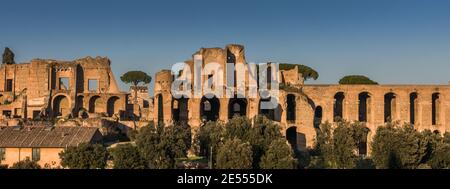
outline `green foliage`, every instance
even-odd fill
[[[225,127],[223,123],[219,122],[207,122],[205,125],[201,126],[196,134],[195,141],[194,141],[196,145],[197,145],[196,150],[199,155],[208,157],[209,158],[211,154],[212,154],[214,158],[216,154],[219,146],[221,145],[223,138],[224,140],[224,135]]]
[[[216,160],[217,164],[216,164],[218,169],[251,169],[253,160],[252,156],[253,154],[251,149],[251,145],[247,142],[243,142],[242,140],[236,138],[234,139],[228,140],[219,148]]]
[[[433,149],[437,148],[437,141],[439,141],[438,135],[433,134],[429,131],[418,132],[409,125],[398,126],[398,123],[388,123],[387,125],[378,127],[376,135],[374,137],[372,145],[372,157],[377,168],[385,169],[390,168],[414,169],[419,167],[422,164],[428,162],[433,152]]]
[[[434,169],[450,169],[450,144],[448,143],[441,142],[437,147],[433,153],[428,164]]]
[[[129,71],[120,77],[120,78],[123,82],[127,84],[131,83],[135,86],[136,86],[140,83],[144,83],[147,84],[151,82],[152,78],[152,77],[148,75],[144,72],[140,71]]]
[[[312,158],[311,167],[316,168],[323,168],[332,167],[333,161],[333,156],[332,131],[331,124],[328,122],[325,123],[320,125],[320,129],[317,132],[314,149],[311,152]]]
[[[262,156],[260,164],[260,168],[265,169],[294,169],[296,166],[297,161],[293,158],[294,154],[293,151],[291,147],[287,142],[287,141],[283,139],[279,139],[274,141],[273,141],[268,148],[268,149],[264,155]]]
[[[218,149],[222,146],[224,141],[232,140],[236,138],[244,142],[248,142],[252,148],[253,168],[259,168],[259,163],[261,158],[267,150],[273,141],[281,138],[285,140],[280,132],[279,126],[270,120],[262,116],[255,118],[253,125],[251,120],[244,116],[242,117],[235,117],[231,119],[225,124],[218,122],[209,122],[200,128],[195,138],[197,144],[199,149],[198,151],[200,155],[210,157],[210,155],[217,156]],[[217,158],[213,158],[214,162]]]
[[[81,144],[75,147],[69,147],[59,154],[61,161],[61,166],[66,167],[73,169],[101,169],[105,168],[107,160],[108,154],[106,148],[99,144]]]
[[[333,168],[350,169],[358,167],[359,156],[358,158],[360,146],[365,145],[368,131],[364,124],[358,122],[354,123],[350,123],[345,121],[339,121],[333,130],[331,123],[327,123],[321,124],[317,135],[314,149],[311,153],[313,157],[310,167],[315,168]]]
[[[368,158],[359,158],[357,162],[356,163],[356,167],[354,168],[359,169],[374,169],[376,168],[372,159]]]
[[[14,56],[15,56],[13,52],[12,52],[10,48],[6,47],[4,50],[4,52],[2,58],[3,58],[2,61],[3,64],[15,64]]]
[[[224,135],[225,139],[231,139],[236,138],[240,139],[244,141],[249,141],[249,138],[250,132],[252,128],[252,124],[250,120],[246,117],[244,116],[240,116],[238,117],[234,117],[225,124],[225,133]]]
[[[186,157],[187,150],[190,148],[190,140],[191,135],[189,127],[180,125],[173,125],[166,127],[162,124],[157,125],[151,124],[147,126],[142,128],[136,136],[136,144],[139,151],[142,157],[146,163],[146,167],[153,169],[169,169],[174,168],[175,158]]]
[[[26,158],[26,159],[15,163],[9,168],[12,169],[41,169],[40,165],[37,164],[37,162],[33,161],[28,158]]]
[[[356,167],[357,156],[354,151],[357,147],[356,143],[353,137],[353,133],[351,128],[348,123],[344,122],[339,122],[333,133],[333,151],[332,156],[333,154],[334,163],[333,167],[338,168],[345,168],[347,169]]]
[[[121,144],[109,150],[112,157],[114,164],[114,169],[141,169],[145,168],[145,163],[140,154],[136,146],[135,146],[131,144]]]
[[[300,74],[301,73],[305,80],[312,79],[317,80],[319,76],[318,72],[315,70],[307,66],[299,64],[292,64],[284,63],[280,63],[279,65],[279,69],[282,70],[290,70],[295,68],[295,66],[298,66],[298,70]]]
[[[173,154],[175,158],[183,158],[187,156],[187,152],[191,147],[192,137],[191,130],[189,126],[185,124],[175,124],[165,128],[163,137],[165,138],[164,142],[166,142],[166,145]]]
[[[427,136],[429,136],[431,142],[430,142],[432,149],[427,152],[432,155],[428,156],[429,160],[427,163],[431,168],[436,169],[450,169],[450,133],[445,132],[443,136],[442,136],[438,133],[433,132],[434,133],[430,134],[431,132],[428,132]]]
[[[340,78],[339,84],[344,85],[355,85],[359,84],[372,85],[377,85],[378,83],[365,76],[361,75],[349,75],[347,76],[346,76],[341,79]]]
[[[274,141],[281,139],[286,140],[282,135],[279,127],[277,124],[263,116],[260,116],[255,118],[254,122],[254,126],[251,128],[250,133],[248,137],[248,140],[252,146],[253,156],[253,168],[259,168],[261,158],[266,152],[269,148],[270,144]]]
[[[131,141],[135,141],[136,139],[137,134],[139,133],[138,130],[134,129],[130,130],[128,130],[127,135],[127,136],[130,140]]]

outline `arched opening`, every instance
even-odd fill
[[[259,106],[259,115],[265,116],[267,118],[271,120],[280,122],[281,120],[281,115],[283,110],[282,109],[280,104],[277,104],[275,108],[269,109],[263,109],[261,105],[263,103],[268,103],[270,102],[270,98],[266,98],[268,99],[260,99]]]
[[[334,103],[333,110],[334,108],[333,118],[334,122],[336,122],[341,119],[343,118],[344,100],[345,96],[343,92],[339,92],[335,94],[334,99]]]
[[[440,94],[438,93],[433,93],[432,96],[432,125],[436,125],[440,123],[440,119],[439,115],[441,107],[440,102]]]
[[[235,98],[230,99],[228,107],[228,118],[231,119],[235,116],[246,116],[247,108],[247,100],[244,98],[239,98],[235,97]]]
[[[232,64],[234,64],[234,68],[235,68],[233,71],[234,72],[233,79],[234,77],[233,82],[234,80],[233,84],[233,87],[237,87],[237,77],[236,79],[237,75],[235,65],[236,63],[236,59],[235,55],[228,50],[227,51],[227,63]]]
[[[363,129],[363,133],[361,133],[360,138],[357,140],[358,154],[363,157],[367,156],[367,146],[368,133],[370,132],[369,128],[365,127]]]
[[[175,99],[174,97],[172,104],[173,117],[174,121],[178,122],[187,123],[188,121],[188,111],[189,113],[188,106],[188,99],[183,97],[179,99]]]
[[[149,108],[149,101],[147,100],[143,100],[143,108]]]
[[[414,92],[410,94],[410,124],[415,126],[416,122],[418,107],[418,94],[415,92]]]
[[[158,94],[156,98],[157,102],[157,123],[160,123],[164,121],[163,104],[163,99],[162,94]]]
[[[287,97],[287,121],[291,121],[295,122],[296,118],[296,99],[295,95],[291,94],[288,94]]]
[[[297,130],[296,132],[297,127],[293,126],[291,127],[289,127],[286,131],[286,138],[289,143],[294,150],[295,150],[299,149],[296,147],[298,146],[297,143]]]
[[[99,113],[100,111],[100,107],[101,103],[100,96],[94,96],[90,98],[89,103],[89,113]]]
[[[395,119],[396,111],[396,95],[393,93],[386,93],[384,97],[384,122],[387,122],[392,121]]]
[[[84,106],[84,96],[80,96],[82,95],[78,96],[77,95],[76,101],[76,105],[75,109],[76,109],[77,116],[84,118],[88,118],[87,111]]]
[[[70,110],[69,99],[64,95],[58,95],[60,96],[56,96],[53,101],[53,107],[54,117],[62,116],[66,116],[66,115],[70,114]]]
[[[321,106],[317,106],[315,109],[314,114],[314,127],[316,128],[320,128],[320,124],[322,123],[323,111],[322,107]]]
[[[120,97],[114,96],[112,97],[110,97],[107,102],[107,113],[109,117],[112,117],[115,113],[119,113],[119,107],[120,109],[119,101],[120,103],[119,98]]]
[[[208,99],[210,98],[204,97],[202,98],[200,106],[201,114],[202,119],[206,121],[214,121],[218,120],[219,116],[220,105],[220,101],[214,96],[215,97]]]
[[[359,108],[358,113],[359,113],[358,120],[361,122],[368,122],[368,116],[370,112],[370,106],[371,98],[368,92],[363,92],[358,95],[359,104]]]

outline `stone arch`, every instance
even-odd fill
[[[244,98],[238,98],[236,97],[229,100],[228,109],[228,118],[230,119],[234,117],[235,116],[246,116],[247,114],[247,100]]]
[[[112,117],[114,114],[119,113],[120,105],[120,100],[119,100],[120,98],[116,96],[114,96],[110,97],[107,101],[107,113],[109,117]]]
[[[177,122],[186,123],[188,122],[189,109],[188,108],[188,101],[189,99],[182,97],[179,99],[173,98],[172,103],[172,112],[173,120]]]
[[[287,121],[296,121],[296,96],[293,94],[288,94],[287,97],[287,118],[286,116]]]
[[[323,113],[323,108],[321,106],[317,106],[315,109],[314,114],[314,126],[315,128],[319,128],[321,123],[322,123]]]
[[[337,92],[334,97],[333,114],[333,118],[334,122],[337,122],[338,120],[343,119],[344,104],[345,94],[342,92]]]
[[[438,125],[440,122],[440,116],[441,106],[440,93],[436,92],[432,94],[432,125]]]
[[[360,136],[362,137],[360,141],[357,141],[357,145],[358,155],[364,157],[368,155],[368,147],[369,143],[368,141],[369,137],[370,129],[365,126],[364,125],[364,130],[365,132]]]
[[[417,122],[418,110],[418,94],[417,92],[413,92],[409,94],[410,100],[410,109],[409,107],[410,115],[410,123],[413,127]]]
[[[71,113],[70,108],[70,99],[67,95],[61,94],[60,95],[56,95],[53,100],[53,113],[54,117],[61,116],[65,116]]]
[[[297,149],[297,128],[296,126],[293,126],[289,127],[286,131],[286,139],[289,143],[293,149]]]
[[[283,110],[282,109],[280,104],[277,104],[276,108],[270,109],[262,109],[261,107],[261,103],[264,102],[270,102],[270,98],[266,98],[268,99],[260,99],[258,108],[259,110],[259,115],[265,116],[267,118],[271,120],[280,122],[281,120],[281,115]]]
[[[371,96],[369,92],[360,92],[358,96],[358,121],[363,122],[368,122],[368,118],[371,112]]]
[[[219,99],[215,96],[211,97],[213,98],[208,98],[205,96],[203,97],[202,97],[200,105],[201,118],[206,121],[217,121],[219,118],[220,103]]]
[[[100,111],[100,109],[101,97],[97,95],[93,96],[89,99],[89,113],[99,113]]]
[[[384,94],[384,122],[387,122],[395,120],[396,110],[397,105],[396,100],[397,96],[395,93],[391,92]]]

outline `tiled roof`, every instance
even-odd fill
[[[96,127],[20,127],[0,127],[0,147],[17,147],[23,148],[42,147],[57,148],[71,146],[75,146],[81,143],[89,143],[96,142],[96,140],[99,140],[100,133]]]

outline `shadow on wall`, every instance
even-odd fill
[[[286,138],[289,143],[294,150],[305,151],[307,150],[306,141],[306,136],[304,133],[300,133],[296,131],[297,129],[298,128],[294,126],[289,128],[286,131]]]

